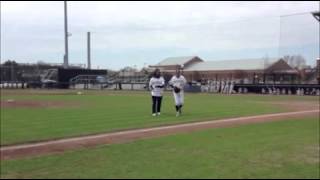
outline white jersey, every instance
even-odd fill
[[[149,85],[150,90],[151,88],[151,92],[152,96],[156,96],[158,97],[162,96],[163,90],[165,88],[161,87],[156,87],[159,86],[163,86],[165,85],[165,81],[163,77],[158,78],[152,77],[150,80]]]
[[[173,92],[175,103],[177,106],[185,104],[184,103],[184,95],[183,90],[186,83],[186,78],[185,80],[184,76],[182,76],[181,74],[179,78],[174,75],[169,82],[169,84],[175,87],[177,87],[181,89],[182,90],[178,93]]]
[[[174,75],[169,82],[169,84],[175,87],[177,87],[181,89],[182,90],[183,90],[186,83],[186,79],[181,74],[179,78]]]

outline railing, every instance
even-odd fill
[[[145,89],[146,85],[148,81],[149,80],[147,76],[124,76],[126,77],[121,76],[117,73],[111,76],[93,75],[79,75],[71,79],[70,78],[69,84],[72,88],[77,89],[75,88],[92,89],[103,89],[107,88],[120,89],[132,89],[130,90],[139,89]]]
[[[99,83],[98,77],[105,77],[103,78],[107,79],[106,76],[98,75],[77,75],[79,76],[75,76],[75,77],[70,79],[70,83],[72,84],[77,83],[84,83],[82,82],[89,83]],[[101,81],[100,83],[102,83]]]

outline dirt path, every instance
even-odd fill
[[[16,100],[10,99],[8,100],[0,100],[0,104],[1,108],[54,108],[73,107],[80,107],[79,102],[75,102],[57,101],[51,101],[45,100],[47,101],[23,100]]]
[[[274,102],[256,101],[252,101],[255,102],[264,104],[268,104],[275,105],[284,109],[288,111],[300,111],[314,109],[320,109],[320,105],[319,102],[298,101],[288,101]]]
[[[269,121],[276,121],[288,119],[294,119],[304,117],[319,117],[319,110],[312,110],[302,111],[281,113],[244,117],[232,118],[212,121],[198,122],[174,125],[159,127],[140,129],[123,131],[121,132],[108,133],[81,137],[69,138],[58,140],[54,140],[43,142],[9,146],[1,147],[0,150],[2,160],[22,157],[44,155],[42,154],[60,153],[69,150],[73,150],[82,148],[93,147],[98,145],[130,142],[135,140],[163,136],[173,134],[196,131],[213,128],[229,127],[243,124],[258,123]]]

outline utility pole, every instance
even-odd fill
[[[89,32],[87,32],[87,69],[91,69],[91,41],[90,37],[91,33]]]
[[[68,53],[68,29],[67,14],[67,1],[64,1],[64,20],[65,36],[65,48],[64,63],[64,68],[68,68],[68,56],[69,58]]]

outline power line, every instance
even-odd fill
[[[310,14],[313,12],[309,11],[311,12],[307,12],[295,13],[282,15],[279,17],[287,17],[292,16],[303,15]]]
[[[160,30],[180,28],[192,27],[209,25],[220,24],[224,24],[242,22],[248,21],[247,22],[260,20],[262,19],[271,18],[269,19],[275,18],[279,18],[280,22],[282,17],[283,18],[292,16],[305,15],[310,14],[310,17],[312,12],[307,11],[309,12],[303,12],[287,14],[283,15],[273,16],[261,16],[253,18],[248,18],[235,20],[225,21],[208,21],[199,23],[189,24],[184,24],[173,26],[165,26],[155,27],[151,25],[145,26],[147,25],[143,25],[139,26],[140,25],[134,26],[136,31],[151,30]],[[122,28],[120,26],[117,28],[106,31],[93,31],[90,33],[98,34],[102,34],[107,33],[116,32],[126,27]],[[85,31],[76,31],[78,33],[83,32]]]

